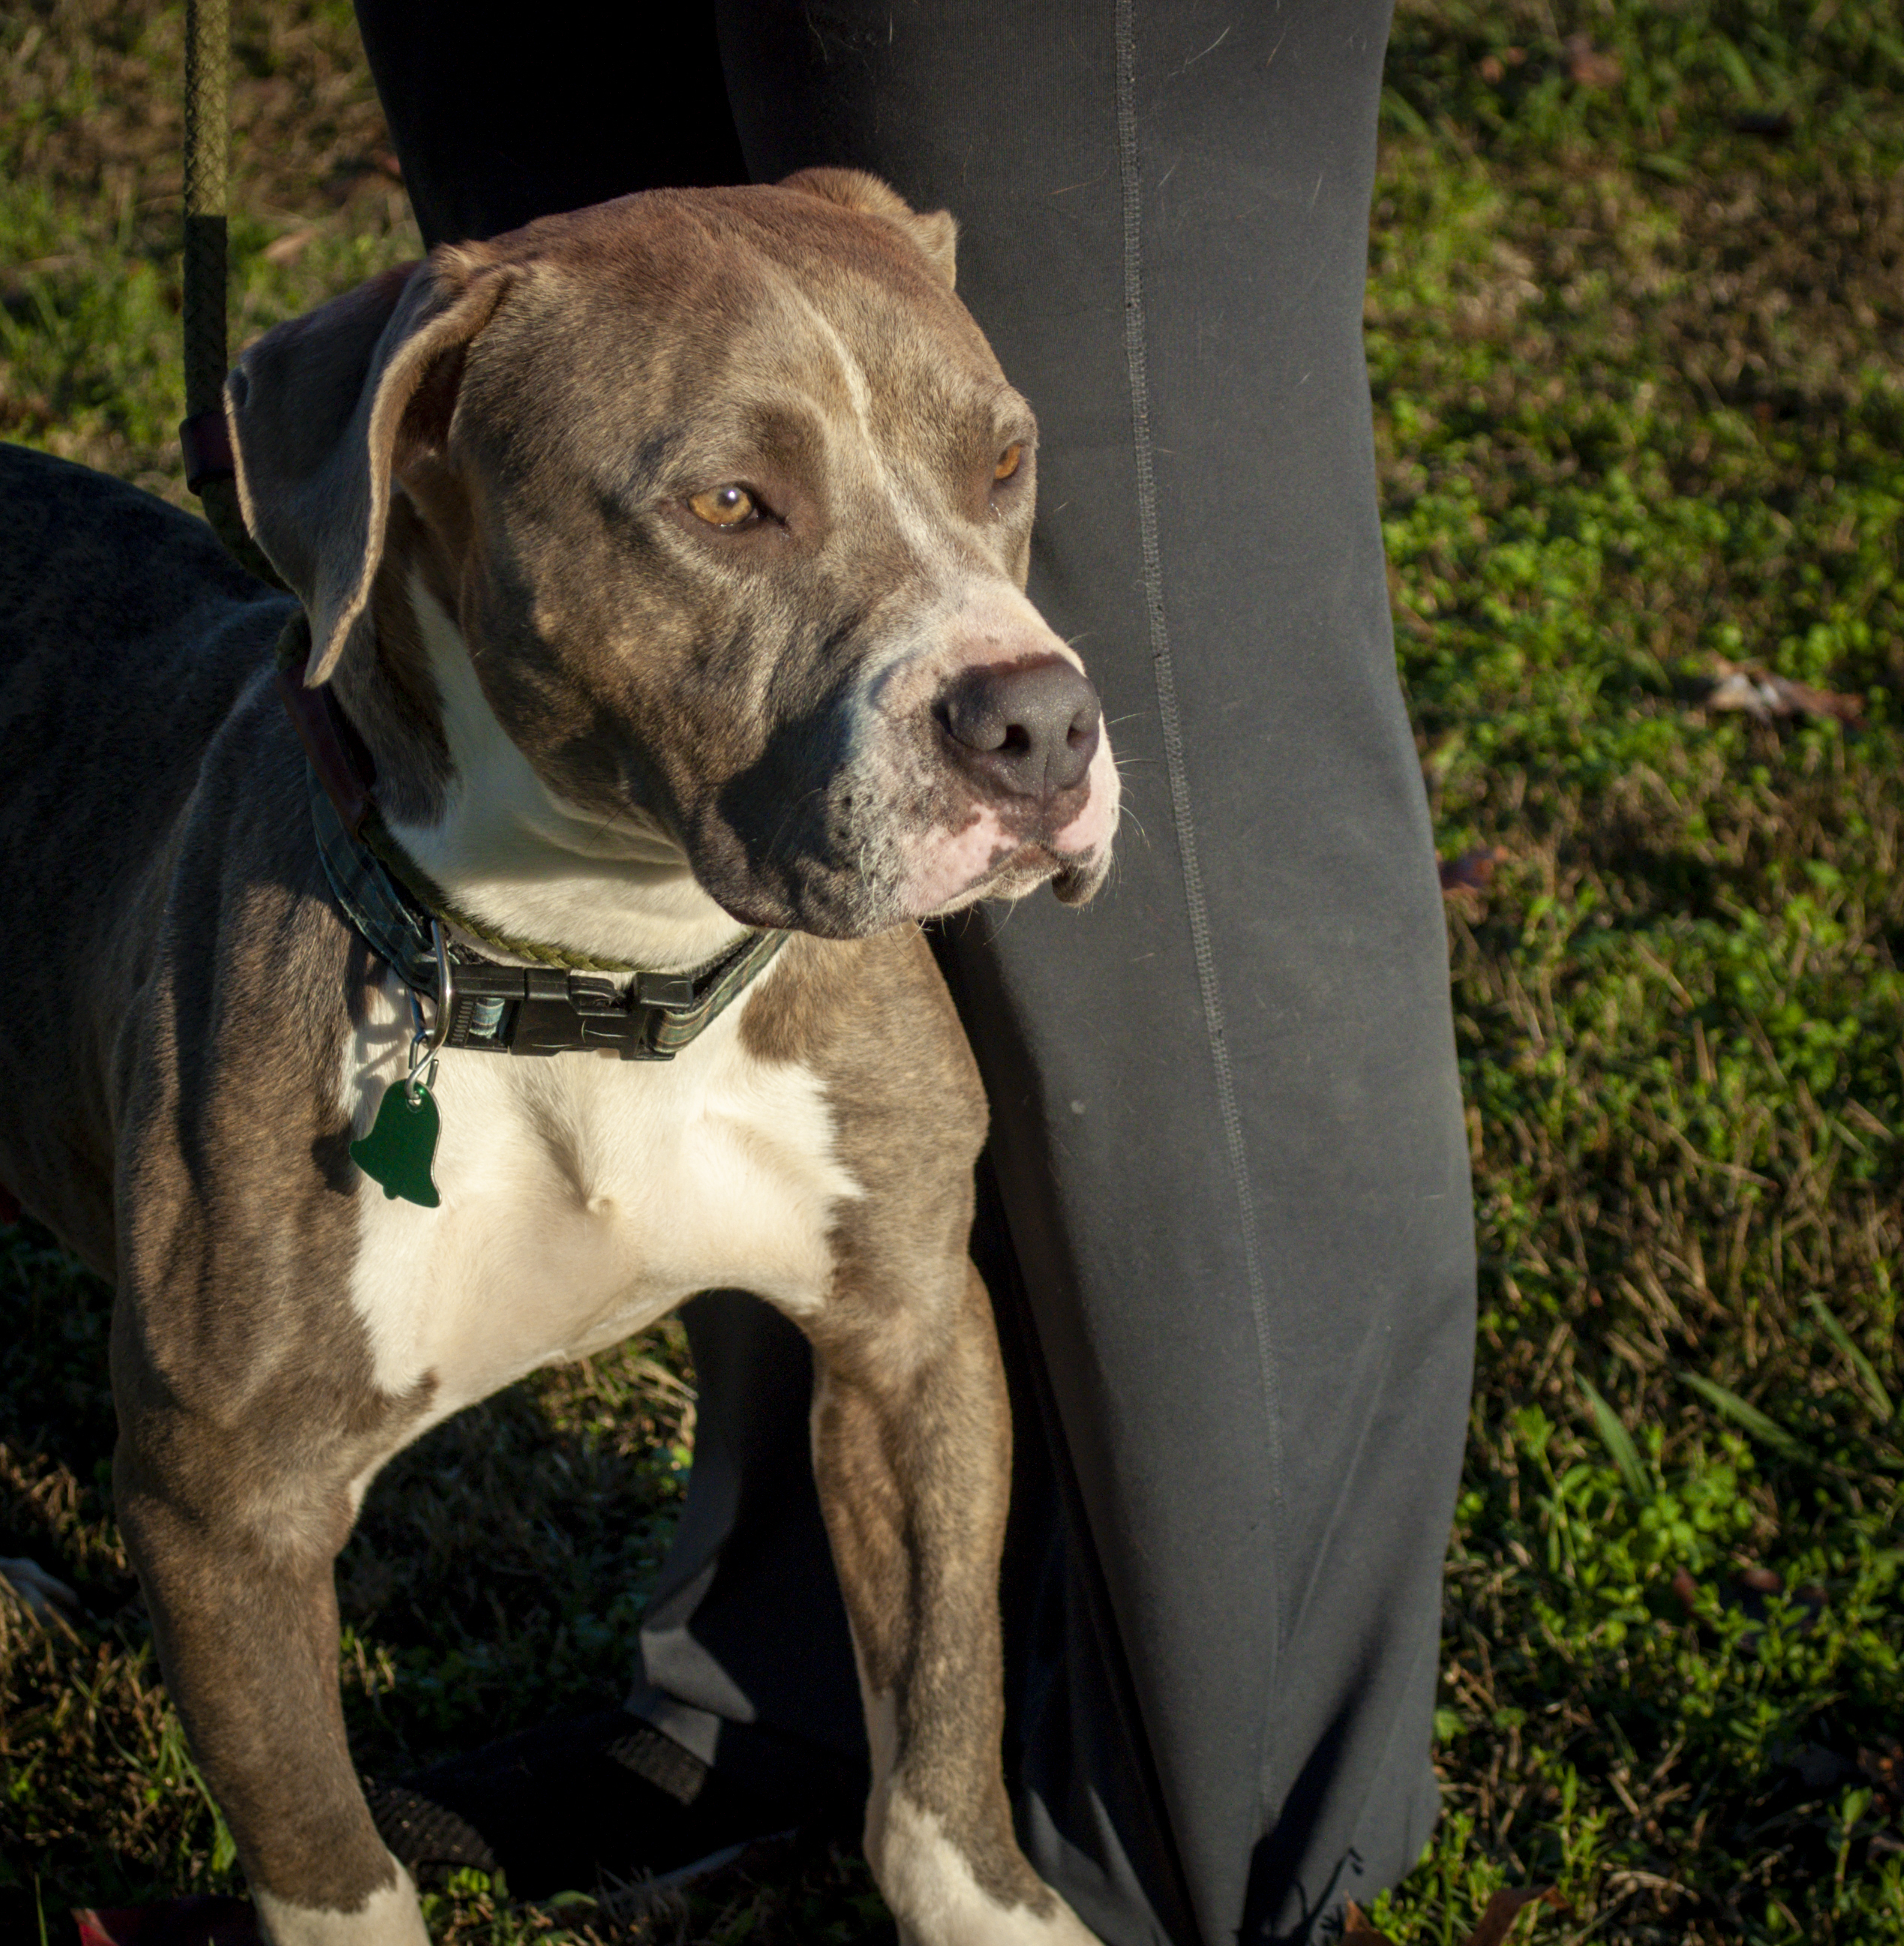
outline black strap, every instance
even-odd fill
[[[722,957],[694,975],[637,971],[630,978],[568,968],[517,966],[490,960],[458,939],[449,942],[455,999],[447,1046],[527,1055],[548,1055],[567,1051],[617,1052],[623,1059],[665,1060],[693,1041],[759,976],[791,935],[783,931],[750,931]],[[320,857],[333,896],[354,930],[413,990],[435,994],[437,976],[431,916],[415,907],[381,862],[348,832],[329,794],[307,762],[307,794]]]

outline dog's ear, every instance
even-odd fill
[[[314,687],[329,677],[368,597],[383,550],[392,475],[447,438],[467,346],[490,317],[514,273],[488,261],[481,246],[439,249],[425,263],[391,270],[306,316],[269,330],[243,354],[226,386],[243,513],[258,545],[308,610],[312,644],[304,681]]]
[[[846,208],[882,218],[902,229],[926,258],[933,270],[949,289],[955,285],[957,221],[947,210],[917,213],[882,180],[862,171],[834,168],[810,168],[784,178],[780,187],[798,190]]]

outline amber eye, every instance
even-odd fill
[[[736,484],[728,484],[701,492],[691,497],[688,504],[692,511],[702,520],[719,529],[734,528],[750,519],[756,513],[756,503],[746,490]]]
[[[994,480],[1001,481],[1011,477],[1018,469],[1022,456],[1022,447],[1020,443],[1013,443],[1007,446],[1000,455],[994,468]]]

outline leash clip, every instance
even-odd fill
[[[431,921],[431,932],[436,963],[437,985],[433,1002],[434,1019],[426,1026],[420,999],[414,986],[406,988],[413,1017],[413,1030],[407,1071],[403,1084],[406,1098],[413,1108],[434,1080],[437,1056],[449,1037],[456,995],[453,973],[441,924],[433,917]]]

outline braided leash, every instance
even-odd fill
[[[208,522],[229,554],[248,572],[274,587],[285,585],[246,529],[240,505],[223,394],[227,370],[227,195],[230,36],[228,0],[187,0],[184,131],[184,212],[183,247],[183,347],[187,415],[179,429],[188,489],[199,498]]]

